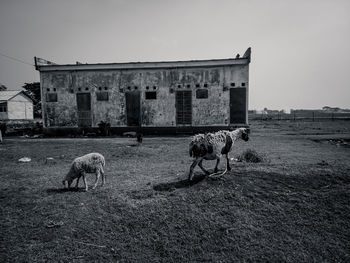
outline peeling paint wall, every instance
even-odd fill
[[[141,90],[141,110],[140,114],[142,126],[157,127],[167,127],[176,126],[176,114],[175,95],[177,90],[192,90],[192,126],[211,125],[227,125],[230,119],[229,112],[230,103],[229,94],[229,88],[241,87],[243,82],[248,90],[248,65],[232,65],[228,66],[197,68],[159,69],[100,70],[96,71],[53,71],[41,72],[41,83],[44,112],[44,119],[45,127],[59,126],[68,127],[77,127],[78,121],[76,94],[83,92],[91,93],[92,126],[97,128],[99,121],[109,122],[112,127],[127,126],[125,93],[129,91]],[[208,98],[200,99],[195,98],[197,88],[208,89]],[[95,95],[99,92],[108,92],[108,101],[98,101]],[[47,93],[57,93],[57,102],[46,101]],[[146,99],[145,92],[156,92],[156,99]]]

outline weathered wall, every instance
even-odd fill
[[[233,88],[230,83],[235,83],[235,87],[240,87],[243,81],[248,89],[248,65],[234,65],[221,67],[203,68],[158,69],[81,71],[67,71],[41,72],[41,84],[42,90],[45,127],[64,126],[77,127],[76,93],[83,92],[91,92],[92,127],[96,127],[100,121],[110,122],[112,127],[126,126],[125,93],[136,89],[141,91],[141,106],[142,126],[176,126],[175,94],[177,90],[192,90],[192,125],[227,125],[229,121],[229,89]],[[196,88],[207,88],[209,97],[205,99],[196,99]],[[100,90],[109,92],[109,101],[96,101],[96,93]],[[157,100],[145,100],[145,91],[157,91]],[[57,93],[57,102],[45,102],[46,95],[48,93]]]
[[[16,96],[8,101],[8,119],[33,119],[33,102],[21,94],[19,94]]]

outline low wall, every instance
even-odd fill
[[[233,125],[228,126],[194,126],[172,127],[116,127],[111,127],[109,130],[109,135],[122,135],[126,132],[140,132],[144,135],[169,135],[192,134],[210,132],[215,132],[215,131],[232,129],[240,127],[244,127],[249,128],[249,125],[239,125],[241,126]],[[51,127],[47,128],[44,128],[44,132],[45,136],[73,136],[84,135],[99,136],[100,132],[99,128],[95,127],[86,128],[70,127]]]

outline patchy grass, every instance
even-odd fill
[[[0,226],[0,262],[84,262],[88,261],[109,262],[205,262],[270,261],[299,262],[349,262],[350,258],[350,155],[349,148],[315,141],[326,134],[327,138],[349,138],[349,122],[341,123],[262,123],[253,123],[249,141],[236,143],[233,155],[240,155],[248,149],[255,149],[258,153],[269,157],[269,162],[253,163],[233,163],[234,168],[219,180],[211,180],[203,176],[200,169],[196,170],[194,183],[189,184],[186,180],[191,161],[187,153],[188,137],[145,137],[143,145],[132,147],[137,144],[133,138],[81,139],[7,139],[0,147],[0,174],[2,181],[0,188],[1,211]],[[61,181],[74,158],[92,151],[101,152],[106,158],[107,185],[88,192],[77,190],[69,191],[62,189]],[[17,163],[18,159],[26,155],[33,160],[29,163]],[[213,168],[216,163],[207,161],[204,166]],[[55,162],[45,163],[46,157],[53,157]],[[88,179],[90,186],[94,179],[92,175]],[[313,127],[320,128],[315,135]],[[304,130],[300,133],[297,125]]]

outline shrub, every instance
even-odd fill
[[[243,161],[247,162],[254,163],[264,162],[265,159],[264,156],[256,152],[255,150],[251,149],[246,149],[242,154],[238,156],[237,160],[241,162]]]

